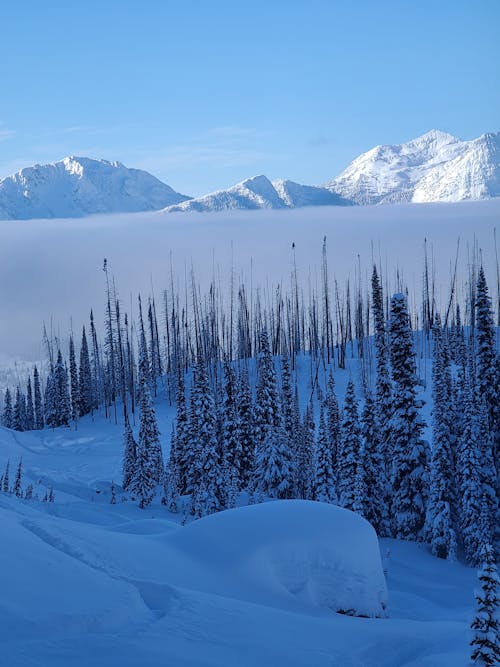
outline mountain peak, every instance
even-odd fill
[[[160,209],[187,199],[184,195],[179,194],[147,172],[135,169],[129,169],[120,163],[83,157],[69,156],[54,163],[25,168],[13,175],[0,180],[0,219],[14,219],[79,217],[96,213],[135,212]]]
[[[379,146],[356,158],[338,177],[326,183],[325,187],[341,196],[358,204],[445,201],[459,201],[500,196],[500,167],[497,155],[498,139],[496,134],[487,135],[471,141],[463,141],[446,132],[432,130],[404,144]]]

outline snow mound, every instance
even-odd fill
[[[263,602],[267,597],[297,602],[302,606],[315,607],[356,616],[384,617],[387,604],[387,589],[382,567],[377,536],[372,526],[361,517],[347,510],[330,505],[309,501],[291,500],[271,502],[222,512],[192,523],[169,538],[170,543],[185,554],[187,558],[202,559],[212,572],[217,569],[234,575]]]

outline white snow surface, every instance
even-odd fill
[[[488,133],[469,141],[463,141],[440,130],[433,130],[409,142],[397,145],[380,145],[356,158],[339,176],[326,183],[324,187],[359,205],[390,203],[413,202],[417,203],[438,201],[449,202],[486,199],[500,196],[500,133]]]
[[[67,157],[53,164],[37,165],[23,169],[13,175],[0,180],[0,219],[20,219],[80,217],[97,213],[135,212],[161,209],[169,205],[184,201],[187,197],[178,193],[145,171],[128,168],[118,162],[111,162],[83,157]]]
[[[78,430],[60,429],[18,434],[0,427],[0,469],[9,458],[13,475],[19,457],[23,456],[24,485],[32,481],[40,498],[49,484],[55,488],[55,502],[23,501],[0,492],[0,532],[2,544],[0,559],[0,639],[3,663],[12,667],[88,667],[151,667],[163,664],[178,667],[275,667],[282,664],[291,667],[452,667],[466,663],[468,652],[467,628],[472,614],[475,571],[458,563],[448,563],[432,557],[425,546],[383,539],[379,547],[373,529],[362,519],[345,510],[313,502],[283,501],[235,509],[182,526],[179,515],[169,514],[157,499],[146,511],[123,501],[117,485],[117,505],[109,504],[110,480],[120,481],[122,429],[98,416],[80,420]],[[156,404],[161,432],[168,435],[173,412],[162,394]],[[309,365],[306,357],[299,360],[301,402],[307,401]],[[340,400],[348,380],[357,370],[354,360],[348,369],[335,373]],[[335,613],[339,607],[355,608],[369,618]],[[387,588],[381,568],[381,553],[387,576]],[[168,452],[168,438],[162,437],[165,456]]]

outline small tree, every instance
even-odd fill
[[[22,459],[20,459],[16,473],[15,481],[14,483],[13,492],[18,498],[22,498],[23,494],[21,485],[22,477]]]
[[[473,638],[470,643],[473,648],[471,656],[473,664],[488,667],[500,664],[500,640],[498,616],[499,599],[498,594],[498,586],[500,582],[496,568],[493,550],[490,545],[485,545],[482,550],[483,564],[478,573],[478,577],[482,588],[474,593],[477,605],[477,613],[471,625],[473,632]]]

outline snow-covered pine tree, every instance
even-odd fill
[[[257,366],[257,384],[255,414],[255,423],[256,445],[255,462],[251,485],[257,499],[266,496],[276,498],[288,498],[293,496],[293,477],[292,454],[281,421],[281,414],[277,386],[276,374],[269,344],[267,329],[262,329],[259,338],[260,349]]]
[[[162,502],[171,512],[179,512],[180,480],[180,475],[179,454],[177,446],[177,437],[174,424],[173,424],[170,442],[170,452],[164,479],[164,494]]]
[[[326,408],[323,404],[320,408],[319,427],[315,450],[314,463],[314,498],[316,501],[334,504],[338,503],[335,487],[334,468],[333,453],[329,436],[328,427],[325,417]]]
[[[13,492],[18,498],[23,498],[22,483],[22,458],[20,458],[16,473],[15,479],[14,483]]]
[[[500,627],[498,618],[499,606],[499,590],[500,580],[495,562],[494,551],[490,544],[485,544],[482,549],[481,555],[482,565],[477,575],[482,589],[475,591],[476,607],[476,615],[470,626],[473,632],[473,637],[470,643],[472,647],[471,659],[473,664],[485,667],[492,667],[500,664]]]
[[[380,434],[380,445],[383,453],[386,478],[389,483],[392,467],[392,454],[390,450],[391,438],[392,398],[392,390],[389,369],[389,354],[386,321],[384,309],[382,284],[374,264],[372,276],[372,303],[374,326],[374,338],[376,353],[376,391],[375,398],[378,427]]]
[[[355,395],[354,382],[350,380],[347,386],[343,410],[343,416],[341,428],[340,446],[338,456],[338,471],[337,492],[340,506],[353,511],[356,498],[356,480],[361,450],[360,423],[359,425],[358,404]]]
[[[159,436],[149,387],[142,377],[139,393],[140,423],[139,437],[136,452],[136,459],[133,475],[128,488],[133,498],[139,500],[139,507],[144,508],[151,504],[157,483],[158,472],[156,468],[159,461],[155,461],[152,450],[159,445]]]
[[[14,405],[13,416],[12,428],[17,431],[25,431],[25,419],[26,415],[25,398],[19,386],[17,386],[16,391],[16,397]]]
[[[6,387],[4,398],[4,406],[2,418],[2,423],[5,428],[12,428],[13,420],[13,416],[12,399],[10,389]]]
[[[428,494],[428,467],[426,443],[422,439],[424,424],[419,413],[419,404],[416,397],[416,389],[417,385],[415,355],[406,298],[403,294],[397,293],[391,298],[390,339],[390,348],[392,372],[394,387],[392,402],[393,412],[391,438],[392,460],[393,460],[391,481],[392,491],[392,515],[394,523],[394,536],[401,539],[419,540],[423,538]]]
[[[340,446],[340,418],[338,401],[335,388],[334,375],[330,372],[327,383],[327,387],[325,399],[326,421],[328,435],[329,445],[331,451],[334,480],[336,486],[338,482],[338,454]]]
[[[160,434],[158,429],[156,415],[153,404],[150,387],[143,376],[141,383],[139,400],[140,414],[139,440],[138,445],[139,450],[144,449],[147,453],[152,481],[156,484],[162,484],[164,469],[163,456],[160,441]]]
[[[57,392],[57,388],[55,378],[54,369],[51,368],[48,374],[45,388],[44,399],[44,420],[47,426],[51,428],[54,428],[58,426],[57,399],[58,401]]]
[[[134,438],[130,424],[128,415],[128,411],[125,411],[124,418],[124,449],[122,469],[123,471],[123,479],[122,486],[125,491],[128,489],[134,476],[137,462],[137,444]]]
[[[27,486],[24,497],[27,500],[32,500],[33,498],[33,486],[31,483]]]
[[[224,364],[224,399],[221,405],[221,428],[219,448],[219,455],[221,460],[224,491],[223,503],[224,507],[232,506],[236,499],[236,495],[242,488],[241,462],[243,453],[239,436],[239,417],[236,405],[236,376],[231,364],[226,360]]]
[[[181,495],[193,492],[191,491],[189,475],[194,463],[192,459],[193,454],[192,450],[192,446],[189,439],[189,422],[186,397],[186,391],[183,371],[180,364],[176,358],[174,362],[174,371],[176,380],[175,389],[176,411],[175,429],[176,445],[176,452],[179,480],[178,478],[179,492]]]
[[[64,364],[61,351],[58,349],[57,361],[54,368],[54,381],[56,397],[56,426],[69,426],[70,422],[70,401],[67,370]]]
[[[365,401],[361,417],[361,431],[363,446],[363,464],[362,469],[363,483],[360,487],[360,494],[363,489],[365,494],[362,514],[373,526],[379,536],[384,537],[390,536],[390,526],[388,500],[387,496],[388,492],[384,454],[386,449],[381,443],[379,427],[376,413],[377,405],[370,390],[366,388],[365,395]]]
[[[281,396],[280,400],[282,421],[284,434],[288,441],[290,449],[292,453],[292,459],[294,468],[293,473],[294,480],[296,481],[298,476],[297,463],[298,425],[295,412],[295,401],[291,375],[290,362],[287,352],[282,356],[281,363]]]
[[[454,465],[452,449],[453,433],[452,426],[452,409],[453,405],[451,388],[452,384],[450,362],[443,336],[440,318],[437,314],[432,330],[433,340],[433,359],[432,376],[433,398],[433,442],[430,473],[430,484],[426,523],[426,536],[430,541],[433,554],[441,558],[449,558],[456,553],[456,537],[452,509],[455,503],[454,474]]]
[[[33,373],[34,402],[34,409],[35,429],[39,430],[43,429],[44,425],[44,419],[42,399],[40,380],[38,370],[36,365],[35,365]]]
[[[479,396],[485,400],[488,412],[488,425],[492,437],[494,462],[498,471],[499,461],[500,435],[500,389],[496,381],[496,364],[495,333],[492,309],[483,267],[481,265],[477,281],[475,309],[476,321],[475,334],[476,338],[477,378],[477,391]]]
[[[32,388],[31,379],[29,376],[27,384],[26,405],[26,430],[33,430],[35,427],[35,419],[33,399],[33,395]]]
[[[296,440],[295,451],[290,450],[290,458],[295,452],[295,465],[292,469],[292,475],[295,471],[295,476],[296,492],[299,498],[310,500],[313,496],[314,487],[314,467],[315,431],[314,413],[312,402],[310,402],[305,411],[302,423],[299,427],[299,436]]]
[[[222,468],[217,439],[217,422],[214,398],[209,383],[207,371],[203,359],[199,355],[195,371],[191,397],[189,432],[189,440],[191,456],[190,467],[188,473],[189,485],[191,493],[191,510],[193,515],[198,518],[211,514],[220,510],[223,502],[223,483]]]
[[[69,357],[70,379],[70,399],[71,409],[70,411],[71,417],[76,429],[80,410],[80,394],[78,372],[76,360],[74,343],[72,334],[70,335],[69,344]]]
[[[84,325],[82,332],[82,337],[80,351],[79,378],[79,415],[83,416],[91,413],[93,406],[92,375],[90,358],[85,328]]]
[[[236,404],[236,408],[238,413],[238,438],[241,449],[240,471],[242,488],[248,487],[254,463],[255,453],[254,420],[254,409],[252,396],[247,369],[244,365],[239,374],[238,381]]]
[[[490,413],[487,402],[486,397],[479,395],[476,400],[478,415],[477,414],[479,434],[479,456],[480,466],[479,470],[481,490],[482,494],[485,516],[483,541],[493,545],[495,544],[495,532],[500,529],[497,524],[498,514],[498,496],[496,491],[497,479],[497,473],[494,463],[493,446],[494,436],[489,425],[489,417]]]
[[[480,561],[480,555],[484,542],[480,529],[481,525],[480,518],[482,503],[480,451],[480,433],[474,395],[470,385],[470,380],[468,375],[465,379],[465,387],[462,395],[464,416],[463,423],[463,431],[458,443],[457,454],[457,469],[459,485],[460,536],[467,561],[476,566]]]

